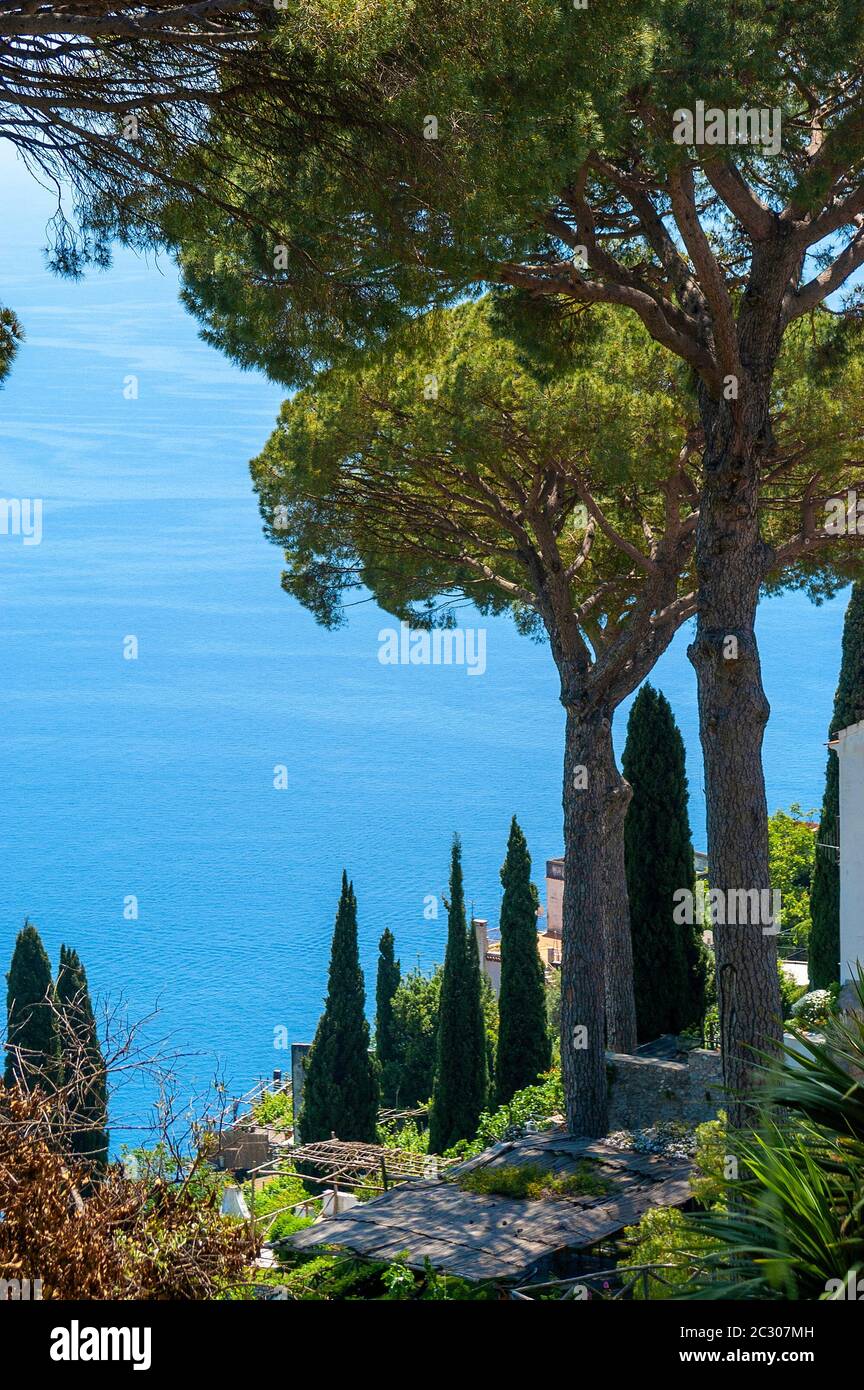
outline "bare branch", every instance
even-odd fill
[[[859,229],[855,236],[829,266],[799,289],[789,289],[784,298],[784,319],[786,324],[816,308],[835,291],[841,288],[849,277],[864,261],[864,213],[855,219]]]
[[[726,206],[731,211],[754,242],[764,241],[771,237],[775,231],[776,219],[768,206],[749,185],[733,163],[719,159],[703,162],[702,169],[706,178]]]
[[[682,163],[669,172],[669,187],[674,215],[683,239],[697,272],[703,292],[710,308],[715,346],[719,366],[724,375],[741,376],[734,312],[724,278],[698,215],[692,171],[690,166]]]

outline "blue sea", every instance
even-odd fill
[[[2,159],[2,303],[16,310],[28,335],[0,398],[0,497],[44,498],[42,543],[0,534],[0,651],[3,697],[0,821],[0,961],[5,970],[23,918],[34,920],[55,963],[61,941],[79,950],[96,997],[145,1024],[141,1047],[174,1050],[178,1099],[200,1097],[217,1069],[231,1093],[288,1061],[273,1039],[311,1040],[325,991],[329,942],[343,865],[355,881],[367,994],[373,997],[376,944],[385,926],[394,931],[403,967],[429,967],[443,958],[446,918],[424,916],[424,904],[444,891],[452,832],[463,836],[468,905],[496,925],[500,896],[499,869],[514,812],[528,836],[539,883],[545,859],[562,851],[560,792],[563,718],[551,656],[503,620],[487,622],[486,673],[472,678],[464,668],[380,665],[378,631],[394,623],[369,601],[353,607],[347,627],[328,633],[280,589],[281,553],[264,539],[247,467],[271,431],[282,393],[262,376],[241,372],[204,344],[179,302],[171,261],[118,252],[113,267],[71,284],[49,274],[42,254],[54,200],[7,152]],[[798,594],[763,603],[758,629],[772,714],[764,749],[770,807],[819,806],[846,595],[818,609]],[[694,844],[704,849],[704,805],[694,686],[683,631],[651,676],[671,701],[687,745]],[[152,1083],[122,1087],[111,1107],[115,1145],[140,1139]],[[619,751],[625,731],[626,707],[616,726]]]

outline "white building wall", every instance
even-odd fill
[[[864,965],[864,720],[839,732],[831,746],[839,758],[839,810],[840,878],[840,984],[851,980],[857,961]]]
[[[564,886],[563,873],[564,858],[547,860],[546,871],[546,930],[548,934],[561,937],[563,928],[563,890]]]

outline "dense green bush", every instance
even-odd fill
[[[398,1125],[391,1123],[379,1125],[378,1134],[378,1143],[386,1147],[417,1153],[428,1153],[428,1129],[419,1125],[413,1120]]]
[[[564,1096],[560,1072],[554,1069],[537,1085],[516,1093],[510,1103],[490,1113],[486,1112],[480,1116],[477,1134],[474,1140],[461,1142],[448,1150],[446,1156],[471,1157],[488,1147],[503,1140],[519,1137],[527,1132],[548,1127],[551,1116],[564,1114]]]
[[[720,1110],[716,1119],[704,1123],[696,1127],[696,1150],[694,1160],[694,1170],[690,1179],[690,1185],[694,1198],[707,1208],[724,1203],[728,1179],[726,1172],[728,1143],[727,1138],[727,1112]]]
[[[792,976],[783,967],[782,961],[778,961],[778,974],[784,1019],[788,1018],[793,1011],[794,1006],[799,999],[806,994],[806,986],[799,985]]]
[[[658,1270],[656,1278],[649,1274],[637,1280],[633,1288],[633,1298],[655,1300],[675,1297],[678,1286],[687,1284],[697,1268],[701,1269],[706,1256],[717,1247],[717,1242],[709,1235],[692,1226],[679,1209],[658,1207],[647,1210],[638,1224],[624,1229],[625,1238],[630,1244],[628,1255],[621,1265],[622,1270],[646,1264],[668,1265],[672,1267]],[[704,1207],[716,1208],[725,1202],[727,1187],[727,1137],[726,1112],[719,1111],[716,1119],[703,1123],[696,1128],[696,1148],[690,1185],[694,1198]]]
[[[434,1085],[441,978],[440,966],[428,976],[418,969],[408,972],[403,978],[392,998],[392,1056],[390,1065],[393,1073],[391,1088],[393,1103],[403,1109],[428,1104]]]
[[[545,989],[547,1020],[547,1028],[552,1046],[552,1066],[560,1067],[561,994],[561,976],[560,969],[552,969],[551,976],[547,981]]]
[[[687,1285],[716,1244],[711,1238],[694,1228],[676,1207],[655,1207],[645,1211],[638,1225],[625,1228],[624,1234],[630,1245],[628,1256],[618,1267],[624,1270],[644,1265],[667,1266],[656,1270],[656,1276],[646,1272],[645,1278],[637,1278],[633,1285],[633,1298],[638,1299],[663,1300],[676,1297],[680,1286]]]
[[[482,1300],[498,1298],[497,1289],[488,1285],[473,1285],[434,1270],[427,1260],[422,1271],[411,1270],[401,1257],[387,1263],[367,1261],[339,1253],[326,1253],[309,1258],[296,1257],[293,1267],[282,1272],[278,1281],[293,1301],[441,1301]]]
[[[839,993],[839,984],[835,984],[828,988],[815,990],[809,992],[801,991],[792,1006],[790,1012],[792,1021],[800,1028],[809,1029],[823,1028],[836,1011],[837,998]]]
[[[771,887],[782,893],[782,929],[784,938],[789,939],[797,946],[807,947],[811,926],[810,891],[816,856],[816,836],[804,818],[804,813],[798,804],[793,804],[787,812],[779,810],[768,821],[769,847],[769,870]]]
[[[291,1093],[288,1089],[272,1092],[266,1091],[252,1110],[252,1117],[257,1124],[283,1131],[291,1130],[293,1126],[293,1102]]]
[[[310,1196],[301,1177],[295,1173],[282,1173],[266,1182],[255,1181],[254,1188],[251,1180],[244,1184],[242,1190],[249,1209],[255,1220],[262,1239],[272,1241],[280,1239],[311,1224],[320,1202],[312,1209],[310,1215],[295,1214],[286,1209],[306,1200]]]

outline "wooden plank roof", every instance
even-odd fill
[[[649,1206],[681,1206],[690,1199],[688,1161],[617,1149],[600,1142],[546,1133],[502,1144],[450,1171],[450,1178],[479,1167],[541,1164],[547,1171],[562,1174],[589,1160],[597,1164],[610,1189],[605,1195],[529,1200],[465,1191],[452,1181],[410,1181],[344,1213],[292,1235],[286,1243],[301,1251],[331,1244],[374,1260],[390,1260],[402,1254],[413,1267],[422,1267],[426,1258],[436,1267],[472,1281],[517,1279],[548,1268],[557,1255],[585,1250],[620,1233],[625,1225],[633,1224]]]

